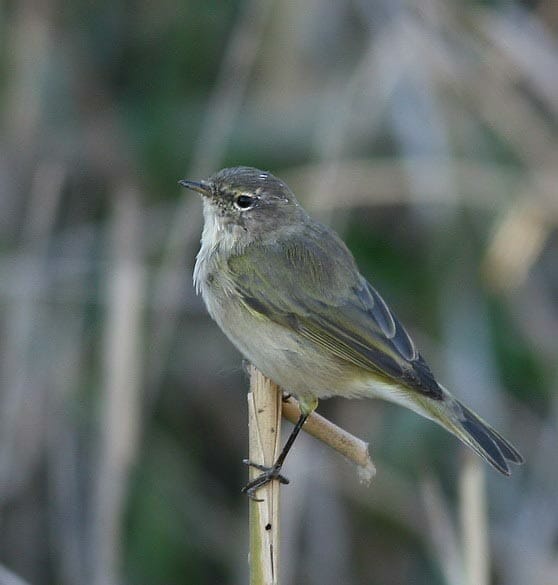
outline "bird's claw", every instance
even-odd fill
[[[241,490],[242,493],[246,493],[249,498],[257,502],[264,501],[254,496],[257,490],[274,480],[278,480],[281,484],[286,485],[290,483],[289,479],[280,474],[281,466],[275,465],[270,467],[252,462],[246,458],[243,463],[249,466],[262,471],[262,473],[252,480],[247,483]]]

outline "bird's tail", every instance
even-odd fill
[[[429,400],[429,416],[452,433],[500,472],[507,476],[512,475],[508,463],[522,464],[524,460],[520,453],[494,429],[472,411],[457,400],[444,388],[444,400],[437,401]]]

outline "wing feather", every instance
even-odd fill
[[[308,226],[303,238],[292,235],[284,240],[277,240],[264,247],[260,245],[248,246],[241,255],[230,257],[228,267],[234,274],[233,280],[242,299],[251,309],[294,331],[315,343],[338,358],[403,384],[435,399],[441,399],[442,392],[432,373],[408,334],[379,294],[359,273],[351,254],[341,240],[328,228],[315,224]]]

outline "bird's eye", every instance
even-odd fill
[[[255,200],[254,197],[246,195],[240,195],[235,198],[235,204],[237,208],[242,209],[247,209],[253,206]]]

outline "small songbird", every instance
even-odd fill
[[[179,184],[203,196],[204,227],[194,272],[196,290],[201,293],[210,314],[230,340],[254,366],[299,401],[301,416],[278,459],[270,469],[254,463],[263,472],[243,489],[252,497],[258,488],[274,479],[287,482],[279,473],[287,453],[307,418],[317,406],[318,399],[332,396],[355,397],[379,397],[404,406],[436,422],[452,433],[503,474],[510,475],[509,462],[520,464],[524,460],[515,448],[477,415],[451,395],[436,379],[408,333],[379,294],[360,273],[351,253],[335,232],[311,218],[301,206],[288,186],[270,173],[247,167],[225,168],[208,179],[200,181],[181,180]]]

